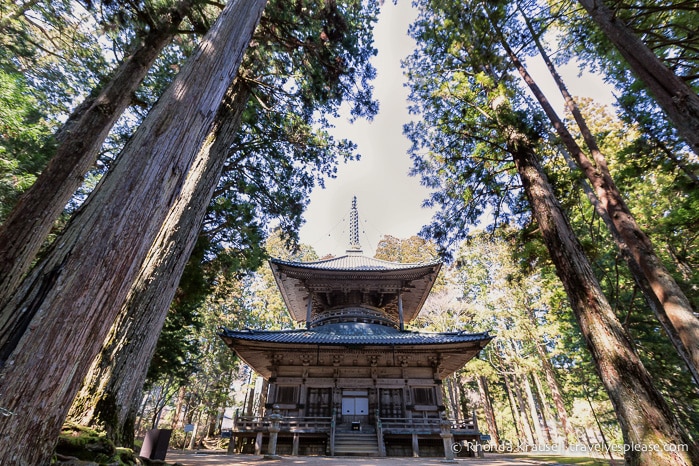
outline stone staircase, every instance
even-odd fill
[[[379,450],[376,432],[372,433],[351,431],[338,431],[335,435],[335,448],[334,452],[335,456],[379,456]]]

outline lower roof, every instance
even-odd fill
[[[304,357],[310,361],[318,358],[321,347],[327,363],[320,361],[320,365],[326,366],[332,355],[341,355],[349,351],[367,351],[373,354],[390,354],[393,366],[397,355],[410,356],[410,364],[423,364],[429,359],[431,354],[440,361],[436,369],[439,377],[444,378],[458,370],[479,353],[492,338],[488,333],[447,332],[433,333],[410,331],[401,331],[395,328],[374,323],[352,322],[343,322],[323,325],[309,329],[274,331],[252,330],[235,330],[222,329],[219,334],[226,344],[257,372],[267,378],[272,376],[278,363],[288,355],[294,360],[302,361]]]
[[[220,335],[230,346],[234,340],[291,344],[332,345],[353,345],[391,346],[400,345],[436,345],[483,342],[488,343],[492,338],[488,333],[446,332],[439,333],[408,331],[403,331],[387,326],[369,323],[349,322],[329,324],[310,329],[305,329],[274,331],[254,330],[248,329],[235,331],[223,328]]]

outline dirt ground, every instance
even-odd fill
[[[254,455],[227,455],[220,452],[195,453],[191,452],[180,452],[171,450],[167,452],[166,461],[171,464],[176,462],[184,466],[209,466],[220,465],[263,466],[289,466],[293,465],[308,466],[434,466],[442,466],[450,463],[441,458],[412,458],[394,457],[388,458],[366,457],[330,457],[308,456],[285,456],[278,459],[266,459],[262,456]],[[528,466],[546,464],[535,461],[516,458],[509,458],[505,455],[493,455],[482,458],[458,458],[452,463],[461,466],[504,466],[513,465]]]

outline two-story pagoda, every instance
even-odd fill
[[[404,330],[404,325],[417,317],[441,268],[440,261],[407,264],[390,262],[363,256],[359,241],[356,197],[351,210],[350,245],[345,256],[310,262],[295,262],[272,259],[270,263],[277,283],[293,320],[306,325],[303,329],[277,331],[224,329],[220,336],[242,359],[269,382],[265,417],[236,416],[229,451],[264,453],[268,447],[271,413],[281,414],[280,430],[276,438],[276,454],[305,454],[403,456],[449,456],[452,442],[477,439],[479,434],[473,418],[463,421],[445,419],[441,381],[466,364],[491,340],[489,334],[460,332],[430,333]]]

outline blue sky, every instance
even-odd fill
[[[430,193],[419,184],[419,178],[407,176],[412,163],[408,155],[409,142],[402,132],[403,125],[412,119],[407,110],[408,89],[404,85],[405,79],[399,62],[411,53],[415,43],[407,35],[408,26],[416,15],[409,0],[401,0],[395,5],[391,2],[384,3],[375,31],[375,45],[379,54],[372,60],[378,74],[374,84],[375,98],[379,99],[379,113],[372,122],[361,120],[351,124],[346,119],[338,120],[333,135],[352,140],[358,145],[361,161],[340,165],[337,178],[326,181],[325,189],[317,187],[312,194],[309,206],[304,216],[307,221],[300,231],[302,243],[311,245],[319,255],[331,254],[342,255],[349,243],[348,223],[352,197],[357,196],[360,224],[360,238],[365,255],[372,256],[380,238],[385,235],[407,238],[418,233],[422,226],[430,222],[432,213],[420,206]],[[573,94],[594,98],[611,103],[612,98],[609,90],[597,76],[578,77],[579,69],[574,64],[560,70]],[[543,67],[535,63],[527,63],[531,73],[543,82],[551,82]],[[560,109],[563,104],[556,90],[547,93],[550,100]]]

